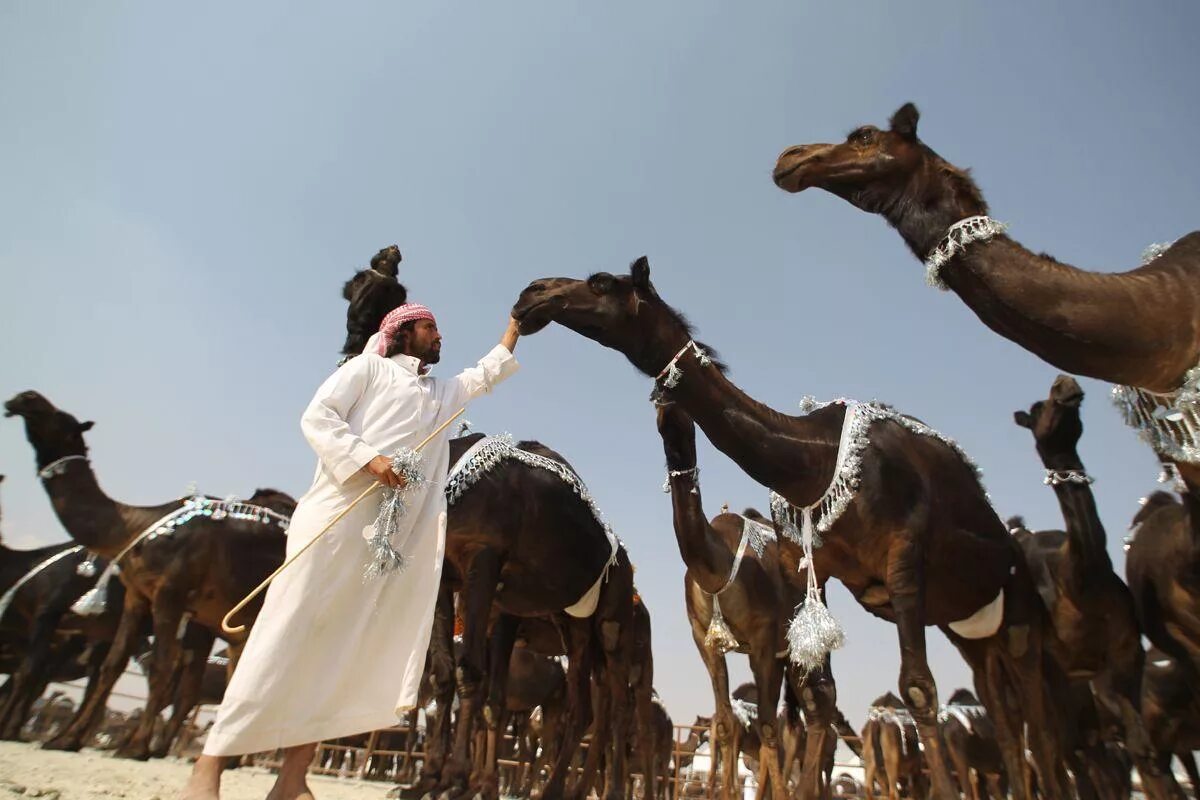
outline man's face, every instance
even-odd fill
[[[416,357],[426,364],[435,364],[440,361],[441,341],[441,336],[434,321],[423,319],[415,322],[412,333],[409,339],[409,355]]]

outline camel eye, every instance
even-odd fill
[[[849,137],[851,141],[857,144],[865,144],[870,142],[874,137],[874,130],[867,128],[863,128],[853,132]]]
[[[606,294],[612,290],[614,283],[614,279],[612,275],[607,273],[598,273],[588,278],[588,286],[595,294]]]

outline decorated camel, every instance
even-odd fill
[[[925,796],[924,762],[920,746],[921,741],[915,721],[898,697],[889,692],[874,701],[868,711],[868,717],[862,733],[864,780],[864,795],[867,800],[872,800],[877,783],[885,789],[888,800],[899,800],[901,789],[908,797],[920,798]]]
[[[349,302],[346,327],[347,334],[342,350],[343,360],[360,354],[371,335],[377,332],[381,321],[388,312],[407,301],[407,289],[397,278],[402,255],[395,244],[380,250],[370,261],[369,267],[359,271],[343,285],[342,297]]]
[[[1061,370],[1118,384],[1117,397],[1129,422],[1139,428],[1162,454],[1196,466],[1184,469],[1186,479],[1200,480],[1200,446],[1195,439],[1200,417],[1200,231],[1187,234],[1170,246],[1151,248],[1149,261],[1133,271],[1120,273],[1088,272],[1026,249],[1004,233],[1005,227],[991,219],[981,192],[967,173],[936,154],[917,136],[918,110],[910,102],[895,112],[886,130],[868,124],[854,129],[843,142],[792,146],[779,155],[773,178],[778,187],[792,193],[815,187],[828,191],[864,211],[880,215],[897,230],[913,254],[925,261],[929,283],[955,292],[988,327]],[[1131,309],[1153,309],[1153,313],[1131,313]]]
[[[513,310],[524,334],[533,334],[554,321],[622,354],[654,380],[658,402],[675,402],[689,413],[717,448],[778,495],[777,522],[812,553],[815,583],[836,576],[867,611],[897,624],[901,654],[900,689],[925,742],[934,793],[941,800],[957,797],[937,734],[937,693],[925,651],[925,625],[939,625],[969,663],[993,720],[1011,774],[1024,774],[1023,748],[1027,738],[1046,798],[1069,796],[1061,755],[1061,717],[1056,712],[1057,690],[1065,680],[1045,650],[1052,635],[1021,554],[990,505],[973,466],[955,444],[918,421],[876,403],[822,405],[801,416],[785,416],[753,400],[729,381],[720,365],[693,337],[689,325],[654,291],[646,258],[635,261],[629,275],[596,274],[585,280],[552,277],[536,281],[523,291]],[[792,659],[812,667],[838,641],[837,630],[812,590],[789,630]],[[1018,800],[1028,796],[1021,781],[1013,781]],[[839,456],[845,427],[848,452]]]
[[[715,705],[713,720],[713,768],[710,773],[710,787],[718,770],[721,774],[720,798],[728,800],[734,795],[739,751],[738,733],[744,724],[734,716],[724,652],[731,650],[746,653],[758,692],[753,719],[747,720],[762,748],[754,754],[760,765],[759,785],[770,786],[772,798],[783,800],[787,789],[781,773],[777,712],[784,670],[779,654],[786,646],[786,614],[800,601],[782,576],[777,541],[772,527],[736,514],[722,513],[709,521],[703,509],[693,420],[679,404],[667,404],[658,408],[658,427],[666,457],[676,539],[685,566],[685,602],[693,639],[709,673]]]
[[[1122,721],[1125,745],[1135,758],[1150,796],[1163,796],[1165,789],[1143,726],[1140,705],[1142,671],[1145,658],[1132,597],[1126,584],[1115,574],[1106,544],[1106,535],[1091,488],[1092,479],[1086,472],[1077,450],[1083,429],[1080,413],[1084,392],[1073,378],[1060,374],[1055,380],[1046,399],[1014,414],[1015,423],[1033,432],[1037,451],[1045,469],[1045,482],[1056,494],[1065,522],[1066,532],[1047,531],[1023,537],[1021,544],[1060,641],[1063,667],[1073,680],[1090,681],[1098,700],[1108,706]]]
[[[186,618],[216,633],[225,614],[283,560],[287,517],[263,506],[196,496],[149,507],[128,505],[108,497],[101,488],[89,462],[83,434],[93,426],[55,407],[39,393],[27,390],[5,403],[6,415],[23,417],[27,436],[34,449],[39,474],[61,523],[74,541],[107,559],[119,561],[120,579],[128,589],[118,631],[101,670],[100,690],[84,703],[74,723],[45,745],[51,749],[78,750],[102,712],[105,698],[124,669],[147,619],[151,620],[155,654],[146,709],[138,728],[120,754],[143,759],[150,756],[154,722],[171,698],[171,678],[181,656],[178,632]],[[231,670],[248,634],[230,635]],[[187,680],[202,680],[202,670],[189,670]],[[256,615],[259,604],[250,606],[248,617]],[[96,588],[106,585],[107,571]],[[84,600],[98,600],[98,593]]]

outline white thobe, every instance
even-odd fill
[[[401,713],[414,706],[425,664],[442,565],[446,526],[445,484],[449,455],[447,431],[423,448],[422,470],[429,482],[406,497],[408,509],[392,542],[407,559],[406,569],[366,581],[363,574],[372,557],[368,541],[383,492],[364,499],[271,584],[203,750],[207,755],[233,755],[271,750],[393,726]],[[324,382],[302,416],[301,429],[320,459],[314,482],[298,504],[288,532],[288,557],[306,544],[374,480],[360,469],[376,456],[416,445],[472,398],[486,393],[517,370],[517,361],[506,348],[499,344],[473,367],[446,381],[420,374],[418,359],[403,355],[385,358],[370,352],[351,359]]]

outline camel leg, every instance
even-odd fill
[[[956,741],[944,740],[948,757],[953,765],[960,792],[964,797],[971,796],[973,800],[979,800],[977,790],[971,780],[970,769],[966,751],[966,743],[962,741]]]
[[[483,716],[486,728],[486,753],[483,758],[482,769],[471,783],[482,796],[483,800],[493,800],[499,795],[498,782],[497,748],[505,728],[508,672],[519,624],[519,618],[506,614],[501,614],[495,623],[489,643],[488,698],[483,710]]]
[[[152,610],[153,624],[153,659],[148,680],[149,691],[143,715],[132,737],[116,753],[117,757],[144,760],[150,758],[150,746],[155,726],[161,712],[170,699],[176,673],[180,666],[181,649],[178,634],[183,615],[182,598],[175,596],[164,587],[154,599]]]
[[[562,800],[567,776],[587,725],[590,707],[591,641],[592,631],[588,620],[571,620],[566,622],[568,646],[567,695],[557,756],[550,774],[541,792],[533,800]]]
[[[610,756],[606,771],[606,800],[621,800],[625,795],[625,788],[629,775],[627,755],[628,747],[629,720],[628,716],[631,699],[629,676],[629,659],[632,631],[629,623],[613,619],[605,619],[599,623],[599,640],[605,665],[603,672],[605,682],[599,702],[609,706],[607,717],[610,727],[610,739],[604,742],[606,751]]]
[[[927,661],[924,616],[924,579],[921,550],[911,533],[902,531],[898,534],[889,554],[886,584],[890,594],[899,636],[901,662],[899,688],[901,696],[913,717],[925,748],[924,754],[928,765],[934,797],[938,800],[958,800],[958,794],[950,777],[937,725],[938,700],[935,683]]]
[[[1184,750],[1175,754],[1181,762],[1188,777],[1192,797],[1200,796],[1200,770],[1198,770],[1196,760],[1193,754],[1190,750]],[[1172,774],[1170,767],[1170,753],[1165,756],[1167,774]],[[1179,795],[1183,795],[1182,790],[1180,790]]]
[[[831,659],[827,656],[823,667],[801,677],[794,667],[790,669],[791,678],[797,687],[796,693],[804,707],[805,737],[805,749],[797,795],[800,800],[815,800],[820,797],[820,775],[823,767],[825,743],[829,734],[836,703],[836,684],[832,678]]]
[[[779,721],[776,716],[783,677],[783,663],[776,657],[773,634],[764,645],[760,643],[749,655],[750,666],[758,692],[758,710],[755,724],[760,737],[758,789],[759,794],[763,794],[769,784],[772,800],[786,800],[786,784],[779,761]]]
[[[534,786],[540,778],[541,772],[545,765],[553,761],[560,748],[559,737],[562,726],[562,710],[561,703],[556,703],[550,706],[543,706],[543,719],[540,740],[540,747],[534,747],[536,754],[528,784],[522,794],[526,796],[532,796]]]
[[[40,683],[39,679],[46,671],[46,666],[54,639],[54,631],[63,615],[59,609],[51,609],[38,615],[33,621],[25,652],[18,668],[10,677],[8,694],[0,714],[0,739],[19,741],[21,729],[29,715],[30,708],[40,693],[33,693]]]
[[[436,711],[428,715],[420,774],[411,786],[399,789],[398,796],[407,800],[415,800],[439,788],[452,736],[451,711],[455,689],[453,645],[454,605],[452,587],[446,579],[439,586],[429,646],[429,675]]]
[[[734,746],[734,734],[737,723],[734,719],[731,707],[727,664],[724,655],[707,647],[704,642],[706,631],[693,623],[691,627],[694,641],[709,674],[714,700],[714,712],[711,723],[710,744],[710,764],[708,778],[708,798],[717,798],[716,782],[719,764],[722,773],[719,800],[733,800],[733,782],[736,775],[736,764],[737,752]]]
[[[476,717],[479,713],[487,670],[487,629],[501,567],[499,554],[485,546],[474,553],[465,572],[463,592],[464,604],[462,615],[464,622],[463,648],[457,660],[456,675],[460,705],[453,749],[447,764],[448,791],[451,797],[458,796],[466,791],[471,770],[471,745],[475,738]]]
[[[123,672],[140,638],[149,610],[149,602],[145,597],[133,591],[126,591],[123,609],[118,628],[98,676],[95,694],[82,704],[66,729],[44,744],[42,749],[72,751],[77,751],[82,748],[90,731],[103,722],[105,705],[115,683]]]
[[[151,757],[160,758],[166,756],[184,724],[194,708],[199,697],[209,654],[212,648],[215,637],[212,632],[198,625],[192,625],[187,633],[186,646],[182,651],[182,663],[172,707],[172,714],[165,727],[162,736],[151,748]]]
[[[1003,671],[1003,645],[996,638],[976,641],[962,639],[947,629],[942,629],[972,669],[976,693],[994,724],[996,740],[1008,777],[1014,800],[1026,800],[1030,797],[1028,780],[1029,768],[1025,756],[1021,733],[1024,723],[1018,711],[1014,710],[1017,701],[1011,692]]]

